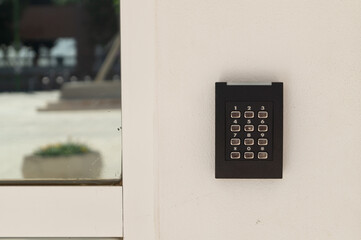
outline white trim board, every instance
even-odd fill
[[[157,193],[155,157],[155,110],[154,106],[156,101],[155,90],[156,77],[155,30],[155,1],[143,0],[123,0],[121,3],[121,27],[122,31],[121,38],[122,86],[122,96],[123,160],[124,211],[124,240],[135,240],[146,239],[148,240],[159,239],[158,228]]]
[[[116,237],[123,237],[123,186],[0,186],[0,238],[31,238],[83,237],[90,238],[97,237],[101,238]]]
[[[16,186],[0,187],[0,237],[122,237],[126,240],[135,240],[144,239],[151,240],[159,239],[159,220],[157,202],[157,180],[155,154],[155,103],[156,99],[155,92],[156,77],[155,66],[156,55],[155,50],[155,1],[139,0],[122,0],[121,5],[121,29],[122,97],[123,163],[123,187],[117,186],[48,186],[44,187],[32,186]],[[121,209],[124,202],[124,217]]]
[[[0,236],[3,237],[119,237],[123,236],[122,229],[122,187],[90,186],[74,186],[70,187],[42,186],[23,186],[19,187],[0,187]]]

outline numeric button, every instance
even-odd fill
[[[231,131],[234,132],[240,132],[241,128],[240,125],[231,125]]]
[[[230,142],[232,146],[233,145],[240,145],[241,141],[239,138],[232,138]]]
[[[254,130],[254,125],[245,125],[244,127],[244,131],[247,132],[253,132]]]
[[[258,118],[268,118],[268,112],[266,111],[259,111],[258,114]]]
[[[231,118],[240,118],[241,116],[241,112],[239,111],[232,111],[231,114]]]
[[[258,125],[258,131],[261,132],[267,132],[268,130],[268,125]]]
[[[244,113],[244,117],[247,118],[254,118],[254,112],[252,111],[245,111]]]
[[[254,145],[254,139],[252,138],[245,138],[244,141],[244,145]]]
[[[268,145],[268,139],[264,138],[259,138],[258,141],[258,145],[263,146]]]

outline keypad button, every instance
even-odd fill
[[[241,112],[239,111],[232,111],[231,114],[231,118],[240,118],[241,116]]]
[[[267,132],[268,130],[268,125],[258,125],[258,131],[261,132]]]
[[[254,145],[254,139],[252,138],[245,138],[244,141],[244,145]]]
[[[254,153],[252,152],[245,152],[244,155],[244,159],[254,159]]]
[[[244,131],[247,132],[253,132],[254,130],[254,125],[245,125],[244,127]]]
[[[231,141],[231,145],[240,145],[241,142],[239,138],[232,138]]]
[[[264,138],[259,138],[258,141],[258,145],[262,146],[267,145],[268,145],[268,139]]]
[[[240,125],[231,125],[231,131],[234,132],[239,132],[241,129]]]
[[[244,113],[244,117],[247,118],[254,118],[254,112],[252,111],[245,111]]]
[[[232,159],[240,159],[240,156],[241,158],[240,152],[231,152],[230,157]]]
[[[258,118],[268,118],[268,112],[266,111],[259,111],[258,114]]]
[[[258,152],[258,159],[267,159],[268,157],[268,153],[266,152]]]

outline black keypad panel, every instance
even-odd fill
[[[272,159],[273,114],[273,102],[226,102],[226,129],[229,129],[226,133],[226,160],[235,161],[271,161]]]
[[[279,82],[252,82],[216,82],[215,109],[215,175],[216,179],[227,178],[282,178],[283,172],[283,83]]]

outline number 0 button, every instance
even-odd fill
[[[245,152],[244,155],[244,159],[253,159],[254,157],[254,153],[252,152]]]

